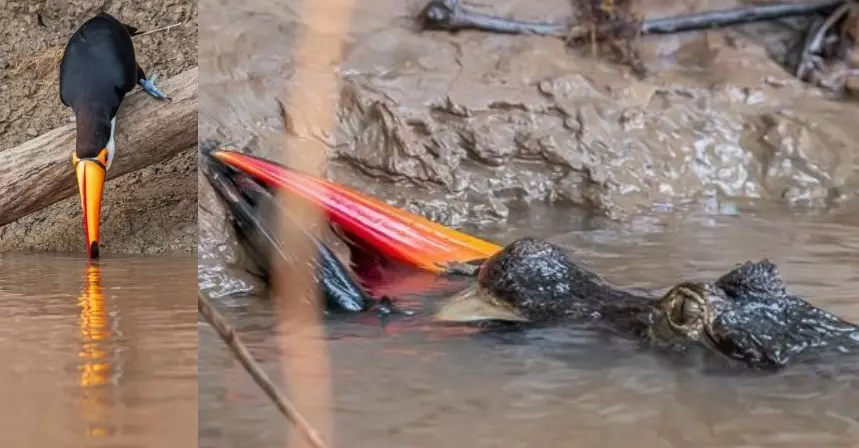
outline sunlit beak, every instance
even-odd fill
[[[100,215],[103,187],[105,181],[107,158],[107,148],[101,151],[98,157],[79,159],[75,153],[73,158],[82,206],[84,228],[88,253],[91,259],[99,259],[99,237]]]
[[[232,151],[216,150],[209,153],[217,160],[250,175],[260,182],[313,202],[326,211],[332,221],[353,237],[370,246],[381,254],[413,266],[436,273],[443,272],[446,265],[453,263],[465,263],[485,259],[501,250],[500,246],[454,230],[332,182],[293,170],[270,161]]]
[[[491,320],[515,322],[525,322],[529,321],[518,310],[497,300],[482,288],[473,286],[446,300],[435,314],[436,319],[441,321],[460,322],[486,321]]]

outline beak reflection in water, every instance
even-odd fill
[[[495,321],[522,322],[528,321],[519,310],[508,304],[504,303],[479,286],[472,286],[446,300],[435,314],[436,320],[454,322]]]
[[[87,436],[95,438],[109,436],[111,431],[101,423],[108,419],[106,401],[110,399],[107,395],[105,387],[109,385],[112,370],[108,345],[112,335],[110,330],[109,317],[105,307],[101,284],[100,271],[98,266],[88,265],[85,275],[85,285],[78,301],[80,312],[79,330],[81,342],[78,367],[81,396],[82,415],[87,424]]]
[[[108,149],[104,147],[97,158],[87,158],[81,159],[73,153],[73,159],[82,207],[84,228],[88,254],[91,259],[99,259],[99,237],[100,215],[103,188],[105,180],[108,153]]]

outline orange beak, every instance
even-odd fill
[[[501,250],[500,246],[454,230],[345,187],[259,158],[230,151],[216,150],[209,153],[217,160],[250,175],[260,182],[298,196],[314,203],[326,211],[333,222],[383,255],[434,273],[444,272],[446,266],[452,263],[466,263],[486,259]]]
[[[81,200],[83,216],[83,222],[86,240],[88,255],[90,259],[99,259],[99,234],[101,202],[106,173],[107,157],[108,152],[106,148],[100,152],[99,157],[80,159],[73,153],[73,162],[75,166],[76,174]]]

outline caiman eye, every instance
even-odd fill
[[[693,287],[679,286],[670,292],[663,303],[668,306],[663,308],[667,315],[671,324],[681,327],[688,327],[693,325],[702,319],[705,313],[704,305],[700,296]]]
[[[685,299],[680,308],[680,318],[678,323],[683,324],[691,323],[699,319],[703,314],[703,309],[701,305],[698,301],[691,299]]]

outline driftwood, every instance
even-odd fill
[[[280,391],[256,362],[248,349],[225,319],[205,297],[198,290],[198,311],[219,335],[246,370],[287,419],[297,426],[314,448],[324,448],[325,445],[317,431],[311,427],[309,423]]]
[[[443,30],[453,32],[468,29],[507,34],[532,34],[561,37],[569,40],[586,37],[592,31],[589,24],[571,24],[566,21],[525,21],[499,17],[474,11],[460,5],[459,0],[431,0],[419,13],[418,20],[422,27],[428,29]],[[731,26],[788,17],[806,15],[828,10],[848,1],[842,0],[816,0],[802,3],[787,3],[744,6],[727,10],[701,12],[682,16],[643,20],[638,31],[642,34],[664,34]],[[597,35],[611,34],[617,24],[599,25]]]
[[[197,141],[198,103],[198,71],[195,67],[162,82],[158,85],[173,101],[156,100],[141,90],[128,96],[122,104],[118,115],[115,136],[117,156],[108,173],[108,180],[136,171],[171,157],[195,145]],[[0,151],[0,227],[76,194],[77,189],[71,156],[75,148],[75,124],[71,123],[10,149]],[[58,99],[56,107],[63,107]]]
[[[646,20],[642,25],[642,34],[664,34],[724,27],[778,19],[790,17],[805,16],[829,10],[848,1],[840,0],[816,0],[807,2],[751,5],[720,11],[709,11],[669,18]]]

